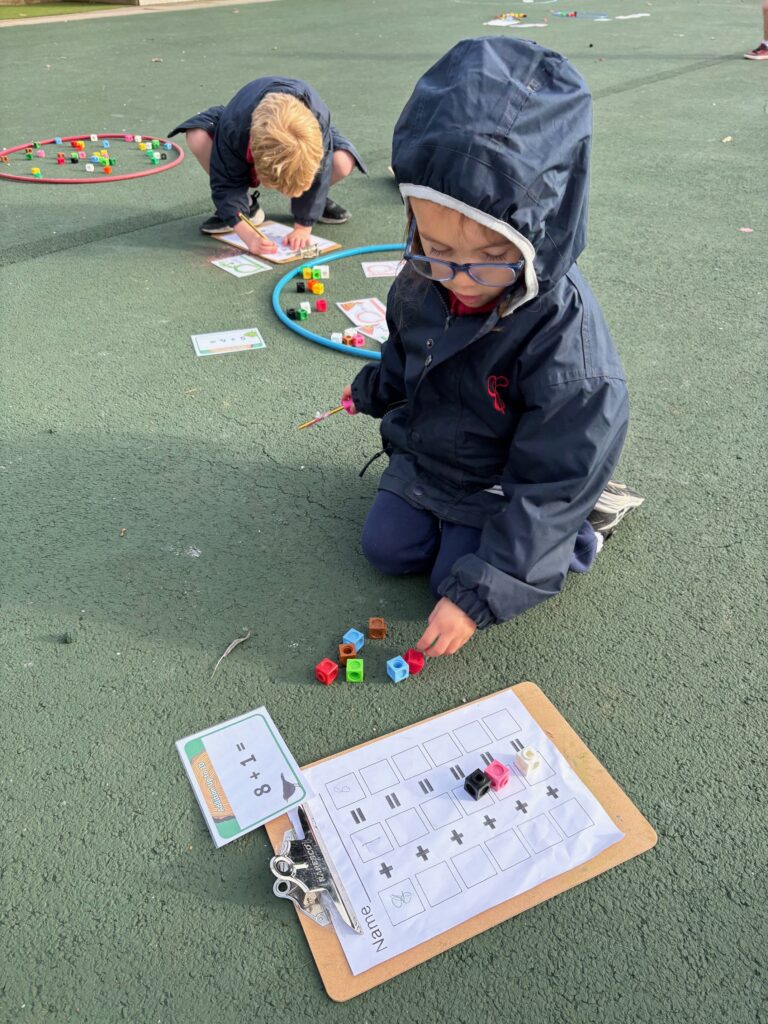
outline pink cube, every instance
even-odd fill
[[[315,676],[318,681],[326,685],[330,685],[338,677],[339,665],[328,658],[325,658],[315,666]]]
[[[423,669],[425,662],[425,655],[421,652],[415,649],[408,649],[403,656],[404,659],[408,665],[409,669],[411,675],[416,675]]]
[[[510,769],[504,764],[494,759],[484,770],[490,781],[492,790],[500,790],[508,783],[510,776]]]
[[[326,312],[328,307],[327,306],[327,299],[316,299],[315,308],[317,312]]]

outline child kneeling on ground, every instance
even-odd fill
[[[381,434],[389,462],[363,530],[362,547],[371,565],[388,574],[429,572],[437,601],[417,647],[432,656],[455,653],[479,629],[504,622],[559,592],[569,570],[585,572],[621,518],[644,500],[628,487],[610,482],[628,427],[628,398],[622,367],[599,306],[575,263],[585,245],[592,100],[584,82],[566,59],[531,42],[497,37],[464,40],[421,77],[394,130],[392,167],[408,212],[406,266],[388,293],[387,314],[390,333],[379,362],[368,364],[342,393],[356,411],[381,418]]]
[[[349,220],[349,212],[327,197],[330,187],[350,174],[355,167],[365,174],[366,170],[356,149],[331,123],[329,110],[315,90],[305,82],[289,78],[262,77],[243,87],[226,106],[213,106],[178,125],[168,137],[185,131],[188,146],[209,177],[215,213],[200,226],[203,233],[214,234],[234,230],[253,254],[261,255],[276,251],[274,243],[264,240],[237,216],[241,212],[256,224],[263,222],[265,214],[259,205],[259,191],[249,195],[249,189],[260,185],[277,190],[290,198],[295,227],[284,242],[296,251],[306,246],[314,223],[339,224]]]

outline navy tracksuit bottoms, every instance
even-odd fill
[[[441,520],[431,512],[416,508],[391,491],[379,490],[365,522],[362,537],[362,547],[366,558],[375,569],[389,575],[403,575],[430,572],[431,588],[436,595],[440,584],[460,557],[478,551],[481,529]],[[585,521],[578,533],[570,565],[570,571],[585,572],[591,567],[598,550],[597,536],[590,523]]]

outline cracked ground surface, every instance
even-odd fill
[[[736,0],[706,7],[688,0],[665,7],[605,0],[606,13],[648,10],[650,18],[600,24],[559,19],[528,35],[571,56],[596,93],[590,244],[582,263],[618,340],[630,383],[634,414],[620,475],[649,499],[604,551],[595,569],[545,606],[481,637],[409,686],[318,687],[310,672],[348,627],[383,614],[391,633],[366,664],[367,679],[384,678],[384,660],[414,642],[432,605],[424,580],[382,580],[362,561],[358,536],[382,464],[356,475],[379,444],[375,423],[340,416],[300,434],[297,423],[332,405],[360,362],[307,344],[276,323],[268,299],[277,272],[239,281],[208,265],[216,250],[196,229],[209,212],[204,179],[191,158],[169,174],[92,189],[0,184],[3,223],[0,401],[0,665],[4,751],[0,1003],[2,1021],[364,1021],[474,1021],[524,1016],[537,1024],[753,1022],[759,1020],[764,935],[764,829],[759,771],[765,731],[765,468],[765,68],[739,59],[759,39],[759,5]],[[537,681],[660,833],[655,850],[485,934],[343,1007],[326,999],[291,907],[271,896],[267,842],[260,830],[215,853],[180,767],[173,740],[265,703],[301,764],[526,678]],[[249,77],[277,70],[313,81],[372,169],[337,190],[353,221],[321,232],[349,246],[400,241],[403,212],[386,170],[392,125],[417,76],[459,37],[480,33],[493,4],[392,0],[288,2],[18,28],[0,34],[4,145],[66,130],[164,132],[196,109],[229,98]],[[257,325],[266,350],[196,360],[190,334]],[[332,264],[331,301],[385,293],[352,259]],[[220,652],[249,628],[253,634],[209,677]],[[266,194],[268,212],[284,214],[285,204]]]

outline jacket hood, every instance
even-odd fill
[[[503,312],[507,314],[554,285],[569,269],[586,245],[591,115],[591,96],[583,79],[563,56],[527,40],[502,37],[482,37],[460,41],[420,78],[396,125],[393,140],[392,166],[403,198],[424,198],[460,212],[514,241],[525,259],[524,289],[516,289]]]

